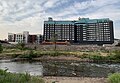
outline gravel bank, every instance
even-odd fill
[[[105,78],[95,78],[81,77],[44,77],[45,83],[107,83],[107,79]]]

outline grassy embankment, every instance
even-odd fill
[[[115,74],[110,74],[108,77],[108,83],[120,83],[120,73],[113,73]]]
[[[35,76],[30,76],[28,73],[24,74],[19,73],[19,74],[7,72],[7,70],[1,70],[0,68],[0,83],[45,83],[45,82],[41,77]],[[108,83],[119,83],[120,81],[120,73],[116,73],[108,75],[107,82]]]
[[[18,48],[3,48],[3,50],[1,54],[0,52],[0,57],[4,57],[17,58],[26,58],[31,60],[33,58],[38,58],[48,56],[52,57],[63,56],[67,57],[71,56],[76,57],[81,59],[94,60],[92,61],[97,60],[102,60],[107,61],[112,60],[110,61],[115,61],[119,62],[120,60],[120,51],[103,51],[105,50],[99,51],[53,51],[55,50],[51,51],[46,51],[40,50],[42,51],[38,50],[30,49],[25,48],[27,49],[22,49],[22,50]]]
[[[120,52],[119,50],[115,51],[102,50],[96,51],[66,51],[50,50],[51,51],[47,50],[47,51],[42,50],[38,50],[34,49],[26,48],[24,44],[19,44],[14,47],[2,47],[0,44],[0,49],[1,49],[0,53],[0,57],[9,58],[25,58],[30,60],[34,58],[38,58],[50,56],[51,57],[59,57],[57,56],[61,57],[60,56],[70,57],[70,56],[79,58],[81,59],[90,60],[97,61],[95,60],[101,61],[99,60],[107,61],[111,61],[120,62]]]
[[[28,73],[24,74],[19,74],[7,72],[7,70],[1,70],[0,68],[0,83],[45,83],[43,79],[40,77],[30,76]]]

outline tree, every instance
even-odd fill
[[[54,44],[54,51],[56,51],[56,44],[58,36],[57,34],[53,34],[52,39],[51,39]]]
[[[25,44],[23,43],[18,43],[17,46],[17,48],[21,49],[19,50],[24,50],[25,46]]]
[[[3,50],[2,44],[1,43],[0,46],[0,54]]]
[[[67,41],[65,41],[67,46],[67,51],[71,51],[70,50],[71,43]]]

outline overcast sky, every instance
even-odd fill
[[[0,0],[0,39],[7,39],[7,36],[8,32],[15,33],[20,33],[24,31],[28,31],[32,34],[42,34],[44,20],[47,20],[48,17],[53,17],[53,19],[58,20],[76,20],[79,18],[77,17],[92,18],[111,18],[109,19],[113,20],[114,24],[115,38],[120,38],[120,0]]]

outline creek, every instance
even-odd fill
[[[37,62],[13,62],[10,60],[0,60],[0,69],[8,69],[8,72],[17,73],[24,73],[26,72],[32,75],[38,76],[36,75],[43,76],[68,76],[89,77],[106,77],[111,73],[120,72],[120,63],[96,63],[82,62],[64,61],[53,61]]]

